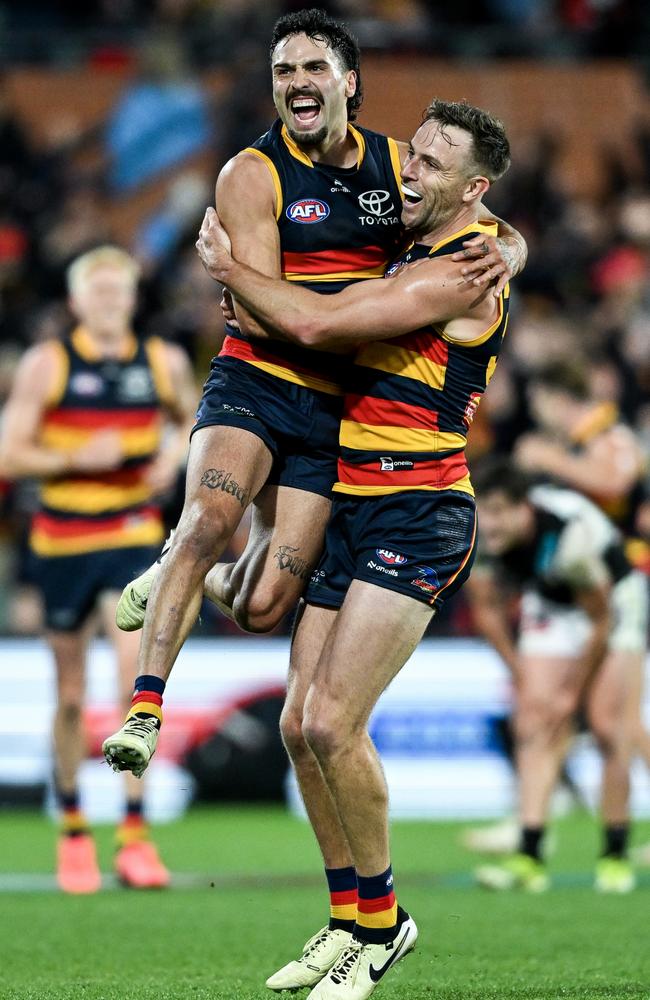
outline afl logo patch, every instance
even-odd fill
[[[287,207],[285,214],[289,220],[303,224],[311,224],[324,221],[330,215],[330,209],[326,202],[316,199],[308,199],[297,200]]]
[[[376,549],[376,553],[383,562],[390,565],[403,565],[408,561],[405,556],[387,549],[379,548],[381,549]]]

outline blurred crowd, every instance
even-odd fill
[[[64,116],[51,122],[45,139],[37,145],[16,111],[6,79],[0,76],[0,405],[6,395],[18,357],[27,345],[45,337],[60,335],[72,326],[65,302],[64,268],[82,251],[117,238],[109,208],[170,166],[178,169],[154,208],[144,214],[132,233],[130,248],[144,265],[137,332],[159,334],[183,346],[191,357],[199,386],[223,335],[218,287],[204,274],[193,245],[220,163],[265,130],[271,119],[266,46],[275,15],[300,4],[256,4],[243,0],[212,3],[189,0],[102,0],[82,5],[71,0],[55,5],[30,0],[20,6],[0,3],[5,29],[44,26],[94,38],[96,58],[135,59],[137,71],[102,125],[86,133]],[[507,176],[489,197],[490,208],[521,231],[529,243],[529,263],[515,287],[504,356],[475,421],[471,442],[471,459],[490,451],[510,452],[535,425],[528,389],[531,379],[553,361],[584,369],[593,401],[613,402],[650,456],[650,130],[641,125],[630,149],[603,151],[608,180],[596,199],[569,196],[558,178],[563,139],[545,132],[530,136]],[[342,0],[322,5],[353,22],[364,47],[424,48],[453,54],[451,23],[474,24],[508,39],[520,32],[529,40],[516,51],[527,55],[561,28],[566,50],[597,55],[601,31],[608,31],[613,55],[624,33],[627,46],[638,44],[649,8],[632,0],[485,0],[479,3],[432,4],[422,0]],[[0,480],[0,632],[38,631],[39,611],[25,577],[23,539],[35,492]],[[204,92],[195,69],[235,62],[248,68],[216,98]],[[469,617],[460,599],[436,626],[436,631],[467,632]],[[145,33],[152,24],[175,35],[157,38],[135,51],[124,45],[125,27]],[[648,482],[642,482],[634,532],[650,542]],[[224,620],[207,610],[202,628],[210,633],[231,628]],[[207,150],[208,167],[181,169],[188,157]],[[168,498],[168,521],[175,521],[183,493],[180,483],[176,496]],[[232,554],[246,541],[242,530]]]

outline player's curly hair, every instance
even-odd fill
[[[357,41],[344,22],[330,17],[323,9],[311,8],[287,14],[278,19],[274,27],[270,45],[271,59],[278,44],[287,37],[303,33],[312,39],[325,42],[339,57],[346,71],[353,70],[356,76],[356,93],[347,99],[348,121],[354,121],[363,99],[363,92],[360,69],[360,49]]]
[[[456,126],[471,133],[473,138],[474,164],[491,182],[504,175],[510,165],[510,147],[503,123],[487,111],[473,106],[464,101],[454,102],[434,99],[424,113],[423,122],[433,120],[444,126]]]
[[[501,493],[514,503],[520,503],[526,500],[529,491],[533,485],[533,478],[526,472],[518,467],[511,458],[504,456],[487,456],[482,458],[473,466],[471,476],[476,496],[480,500],[494,493]]]

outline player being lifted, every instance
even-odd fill
[[[139,686],[159,708],[166,678],[196,616],[203,590],[243,627],[261,632],[272,628],[294,606],[321,551],[335,471],[343,386],[348,380],[349,360],[275,340],[263,343],[252,336],[264,331],[240,305],[236,306],[240,329],[230,328],[221,354],[212,364],[192,437],[184,511],[171,547],[160,564],[124,590],[119,620],[123,627],[139,628],[149,604],[141,648]],[[215,196],[238,258],[271,276],[318,291],[325,298],[352,282],[381,277],[401,238],[400,164],[407,146],[352,124],[362,98],[358,46],[344,25],[313,9],[279,19],[271,43],[274,100],[280,120],[254,146],[235,157],[220,173]],[[459,243],[455,273],[483,283],[497,276],[503,285],[509,273],[495,242],[496,229]],[[105,743],[108,758],[139,771],[139,749],[144,738],[153,746],[158,730],[135,717]],[[254,506],[248,547],[237,566],[214,566],[249,504]],[[505,225],[515,250],[515,270],[523,264],[525,244]],[[372,196],[380,196],[381,225],[377,222]]]

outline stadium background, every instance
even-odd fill
[[[551,359],[586,360],[594,395],[616,403],[650,452],[650,8],[640,0],[359,0],[323,5],[352,24],[362,45],[365,100],[359,122],[403,139],[412,133],[430,97],[466,98],[502,116],[511,134],[514,166],[489,199],[489,206],[526,235],[529,264],[516,285],[505,352],[473,428],[469,459],[491,450],[507,452],[531,425],[525,389],[532,374]],[[72,325],[65,303],[64,269],[77,254],[112,240],[135,252],[145,268],[136,330],[161,334],[188,350],[199,385],[223,334],[216,287],[205,275],[193,249],[196,233],[220,166],[272,121],[267,43],[276,16],[303,5],[229,0],[116,0],[0,3],[0,407],[24,347]],[[160,829],[161,846],[179,880],[173,911],[149,900],[130,903],[118,964],[128,965],[143,920],[149,928],[147,940],[166,972],[171,996],[254,996],[260,976],[231,937],[224,938],[235,986],[209,985],[220,978],[220,949],[204,975],[200,934],[171,943],[166,913],[185,926],[222,926],[226,913],[262,907],[272,886],[279,941],[253,920],[254,929],[269,946],[263,961],[285,960],[282,937],[297,906],[316,914],[318,863],[304,825],[284,813],[284,806],[225,806],[234,799],[285,797],[282,759],[272,771],[268,739],[281,691],[289,623],[273,639],[246,639],[207,606],[169,687],[167,727],[152,784],[151,807],[161,820],[181,815],[195,789],[184,766],[193,747],[195,776],[211,753],[233,765],[198,789],[211,803]],[[456,846],[457,826],[417,822],[397,827],[395,838],[410,893],[429,907],[433,896],[443,900],[442,981],[428,956],[413,973],[405,972],[395,996],[432,996],[431,982],[445,984],[440,996],[646,997],[644,948],[632,948],[648,882],[626,908],[594,906],[586,874],[596,848],[592,822],[580,815],[560,824],[559,892],[534,906],[537,930],[534,942],[512,930],[526,924],[526,900],[483,902],[464,875],[474,860]],[[42,891],[51,887],[52,833],[41,811],[48,801],[50,684],[48,659],[38,637],[41,611],[25,571],[24,535],[35,496],[34,487],[0,481],[0,914],[14,915],[6,996],[162,996],[152,969],[129,991],[93,941],[119,912],[114,893],[102,909],[86,910],[91,946],[82,953],[75,930],[85,911],[57,903],[56,918],[68,930],[52,940]],[[498,721],[506,711],[507,684],[498,661],[476,640],[462,594],[432,629],[432,635],[376,715],[373,733],[384,755],[397,815],[454,818],[501,815],[511,802],[511,778],[499,752]],[[98,643],[90,667],[88,726],[91,751],[111,728],[112,690],[106,650]],[[95,758],[84,770],[83,790],[95,820],[111,819],[119,806],[113,775]],[[593,806],[597,766],[587,744],[573,756],[573,773]],[[635,773],[635,813],[650,816],[650,779]],[[580,923],[589,905],[593,934],[572,939],[566,929]],[[650,543],[650,500],[640,507],[637,532]],[[488,933],[495,919],[509,925],[498,947]],[[182,493],[167,498],[167,519],[175,521]],[[42,920],[35,962],[26,943]],[[480,962],[481,948],[494,958],[493,976]],[[245,544],[245,530],[233,542],[233,555]],[[295,884],[275,891],[289,872]],[[318,923],[299,929],[300,942]]]

